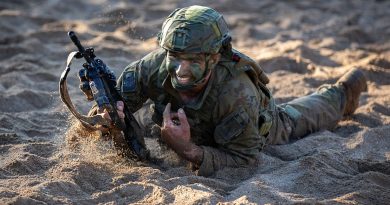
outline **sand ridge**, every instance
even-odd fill
[[[38,0],[33,1],[5,0],[0,2],[0,204],[192,204],[297,204],[388,204],[390,200],[390,33],[390,2],[381,0],[331,1],[265,1],[245,0],[238,3],[232,0],[204,1],[151,0],[141,1],[93,0],[79,1]],[[83,44],[94,47],[98,56],[103,59],[118,76],[124,67],[157,47],[156,36],[165,17],[176,8],[195,4],[210,6],[221,12],[230,26],[234,47],[252,57],[264,68],[271,81],[269,86],[279,104],[312,93],[321,84],[334,82],[345,72],[353,67],[361,67],[368,79],[368,92],[362,94],[356,114],[343,120],[334,130],[324,130],[287,145],[267,147],[258,157],[259,166],[249,168],[223,169],[210,178],[195,176],[172,151],[158,144],[154,138],[147,138],[148,145],[154,154],[165,161],[161,163],[140,163],[130,162],[117,157],[110,142],[78,137],[69,129],[76,124],[59,98],[58,83],[68,52],[76,50],[66,34],[70,29],[76,31]],[[76,73],[82,62],[74,63],[69,79],[69,91],[76,106],[85,113],[91,105],[79,90]]]

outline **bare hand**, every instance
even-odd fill
[[[119,118],[123,121],[124,121],[125,115],[123,111],[124,109],[124,102],[122,101],[117,101],[116,103],[116,107]],[[111,122],[112,120],[107,110],[105,108],[104,110],[100,110],[98,111],[98,115],[100,115],[104,118]],[[100,127],[99,129],[104,132],[108,131],[108,128],[106,127]]]
[[[190,127],[183,109],[179,109],[177,113],[171,113],[171,105],[172,104],[168,103],[164,111],[163,116],[163,126],[161,130],[163,140],[167,142],[168,145],[184,145],[188,143],[190,143]]]
[[[191,141],[190,126],[187,119],[186,115],[183,109],[179,108],[178,113],[171,113],[171,105],[172,104],[168,103],[164,111],[163,116],[163,126],[161,130],[161,136],[164,141],[178,154],[189,161],[194,162],[198,164],[202,161],[203,154],[203,150],[199,147],[193,143]]]

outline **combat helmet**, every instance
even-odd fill
[[[162,26],[162,30],[159,36],[159,45],[166,50],[176,52],[199,53],[213,54],[218,53],[224,43],[231,40],[229,33],[228,27],[222,15],[213,9],[207,7],[194,5],[196,6],[193,6],[177,9],[170,14],[164,22]]]

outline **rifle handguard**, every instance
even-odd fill
[[[71,52],[68,56],[65,70],[62,72],[59,85],[59,90],[61,98],[61,99],[68,108],[69,110],[82,124],[84,126],[90,130],[94,131],[98,130],[98,126],[109,126],[110,122],[101,116],[100,115],[88,116],[80,114],[75,108],[69,96],[66,80],[68,74],[70,70],[70,67],[72,60],[78,52]]]
[[[109,128],[110,135],[113,137],[114,145],[120,155],[138,160],[143,160],[149,157],[149,151],[146,149],[143,137],[143,132],[140,126],[126,106],[124,106],[125,119],[123,121],[119,116],[116,109],[116,101],[122,100],[122,98],[115,88],[116,84],[115,77],[111,71],[107,67],[100,59],[94,59],[95,57],[93,48],[84,49],[74,32],[70,31],[68,35],[79,50],[79,52],[71,52],[68,56],[65,69],[62,73],[59,85],[59,91],[62,100],[70,111],[82,124],[86,128],[91,131],[96,131],[101,125]],[[79,113],[75,108],[69,96],[66,79],[69,72],[71,63],[74,57],[79,58],[84,57],[90,67],[87,68],[88,72],[83,80],[87,80],[91,83],[89,85],[95,101],[100,109],[105,109],[111,117],[111,122],[100,115],[86,116]]]

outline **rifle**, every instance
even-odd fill
[[[116,78],[112,71],[105,65],[101,59],[95,59],[94,48],[89,48],[85,49],[81,44],[75,33],[71,31],[67,34],[78,49],[78,51],[71,52],[68,56],[65,70],[63,72],[60,79],[59,88],[61,99],[70,111],[81,123],[85,127],[89,130],[94,131],[98,130],[99,126],[109,127],[108,133],[112,138],[119,155],[137,160],[145,160],[148,156],[148,152],[145,146],[142,130],[125,103],[124,110],[125,117],[123,122],[116,111],[116,101],[124,101],[122,97],[116,88]],[[103,110],[107,110],[112,121],[110,122],[99,115],[87,116],[80,114],[75,108],[69,96],[66,81],[67,76],[70,70],[71,61],[75,58],[84,58],[86,62],[82,66],[86,69],[81,69],[79,73],[81,83],[80,88],[84,93],[89,101],[94,100],[99,108]]]

